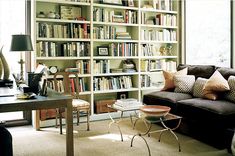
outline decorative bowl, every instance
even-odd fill
[[[170,107],[157,105],[146,105],[142,107],[141,106],[140,111],[141,111],[147,116],[153,116],[157,117],[166,116],[169,112],[171,109]]]

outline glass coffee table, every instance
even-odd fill
[[[124,112],[132,112],[130,111],[134,112],[134,114],[130,114],[130,120],[133,128],[134,128],[136,123],[139,118],[139,114],[138,112],[140,108],[143,105],[139,105],[135,107],[121,107],[113,105],[107,105],[108,109],[109,116],[111,120],[111,121],[108,126],[108,132],[110,132],[110,128],[112,124],[114,124],[118,127],[121,137],[121,141],[123,141],[123,136],[119,123],[122,121]],[[110,113],[110,109],[112,109],[116,110],[116,111],[121,113],[119,118],[115,120],[111,115]],[[135,118],[135,121],[133,121],[133,118]]]
[[[160,131],[159,141],[158,139],[159,143],[161,141],[161,137],[164,132],[169,131],[175,138],[178,144],[179,150],[180,153],[181,149],[181,148],[179,140],[177,136],[174,132],[179,126],[181,122],[182,117],[169,113],[166,115],[161,117],[153,116],[148,116],[143,114],[142,113],[141,118],[147,126],[147,128],[146,132],[142,133],[138,133],[133,136],[131,140],[131,148],[133,145],[134,140],[137,136],[141,137],[144,141],[146,145],[148,150],[149,156],[151,156],[150,148],[145,138],[143,137],[147,135],[149,138],[151,133],[159,133]],[[165,122],[171,120],[176,122],[176,126],[173,128],[169,128],[171,127],[166,126]],[[152,130],[152,129],[153,124],[160,123],[161,123],[161,124],[163,127],[163,129],[157,130]]]

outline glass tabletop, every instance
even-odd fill
[[[183,117],[169,113],[167,115],[163,116],[147,116],[145,115],[143,116],[145,120],[151,123],[156,123],[161,122],[161,120],[162,118],[162,121],[166,121],[178,119],[180,119]]]

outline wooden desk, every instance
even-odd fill
[[[58,108],[65,108],[66,112],[66,155],[69,156],[74,156],[74,151],[73,132],[73,127],[72,108],[72,99],[69,97],[64,96],[54,91],[50,90],[48,90],[48,96],[46,97],[41,96],[37,96],[36,99],[22,100],[16,99],[16,97],[15,96],[5,97],[0,97],[0,113],[5,112],[23,111],[28,110],[37,110],[41,109]]]

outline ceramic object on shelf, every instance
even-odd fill
[[[50,11],[47,15],[48,18],[52,18],[52,19],[56,18],[56,14],[54,12]]]
[[[45,18],[46,17],[44,13],[45,12],[40,11],[42,12],[38,12],[40,13],[36,16],[39,18]]]
[[[157,105],[146,105],[142,107],[141,106],[140,111],[142,111],[145,115],[149,116],[153,116],[157,117],[166,116],[169,112],[171,109],[170,107]]]

